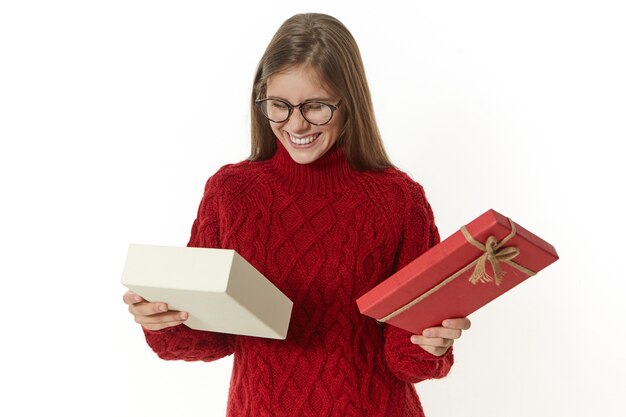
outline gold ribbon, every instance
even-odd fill
[[[475,285],[479,282],[484,283],[495,281],[495,285],[500,285],[502,280],[503,273],[501,269],[500,263],[503,262],[519,270],[529,276],[535,275],[535,272],[511,260],[521,253],[518,248],[513,246],[505,247],[502,246],[517,234],[515,224],[510,218],[509,220],[511,227],[511,232],[505,238],[498,242],[494,236],[489,236],[484,244],[473,238],[464,225],[460,230],[467,241],[482,251],[482,255],[429,290],[396,310],[381,319],[378,319],[379,322],[385,322],[407,310],[452,281],[473,267],[475,267],[469,279],[470,282]],[[492,265],[493,277],[486,272],[486,265],[488,261]]]

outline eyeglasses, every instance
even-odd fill
[[[341,102],[335,105],[314,101],[307,101],[297,105],[293,105],[286,101],[281,99],[269,98],[255,100],[256,106],[263,115],[269,120],[276,123],[281,123],[287,121],[295,108],[299,109],[304,119],[311,124],[318,126],[328,124],[331,120],[335,111],[337,110]]]

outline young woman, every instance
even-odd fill
[[[123,297],[136,321],[142,325],[148,344],[163,359],[210,361],[235,354],[228,403],[228,416],[341,416],[422,416],[423,412],[413,384],[426,379],[446,376],[453,362],[451,345],[471,323],[465,318],[451,318],[417,336],[392,326],[384,326],[359,313],[355,300],[439,241],[432,213],[421,186],[391,164],[385,152],[374,117],[370,95],[358,47],[348,30],[335,18],[320,14],[294,15],[279,28],[260,61],[252,88],[252,150],[248,160],[222,167],[208,180],[188,246],[235,249],[294,302],[288,337],[284,341],[193,330],[184,325],[186,312],[170,311],[165,303],[148,301],[129,291]]]

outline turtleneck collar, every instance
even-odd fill
[[[348,188],[354,184],[355,171],[351,168],[343,150],[336,145],[328,151],[319,159],[309,164],[297,164],[291,157],[281,142],[276,140],[277,149],[274,155],[269,161],[271,170],[280,176],[283,185],[292,191],[326,194]]]

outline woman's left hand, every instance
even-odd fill
[[[411,336],[411,342],[418,345],[428,352],[436,356],[443,356],[453,344],[456,339],[460,338],[462,331],[470,328],[471,324],[470,320],[466,318],[445,319],[441,327],[433,327],[424,330],[422,335],[415,335]]]

